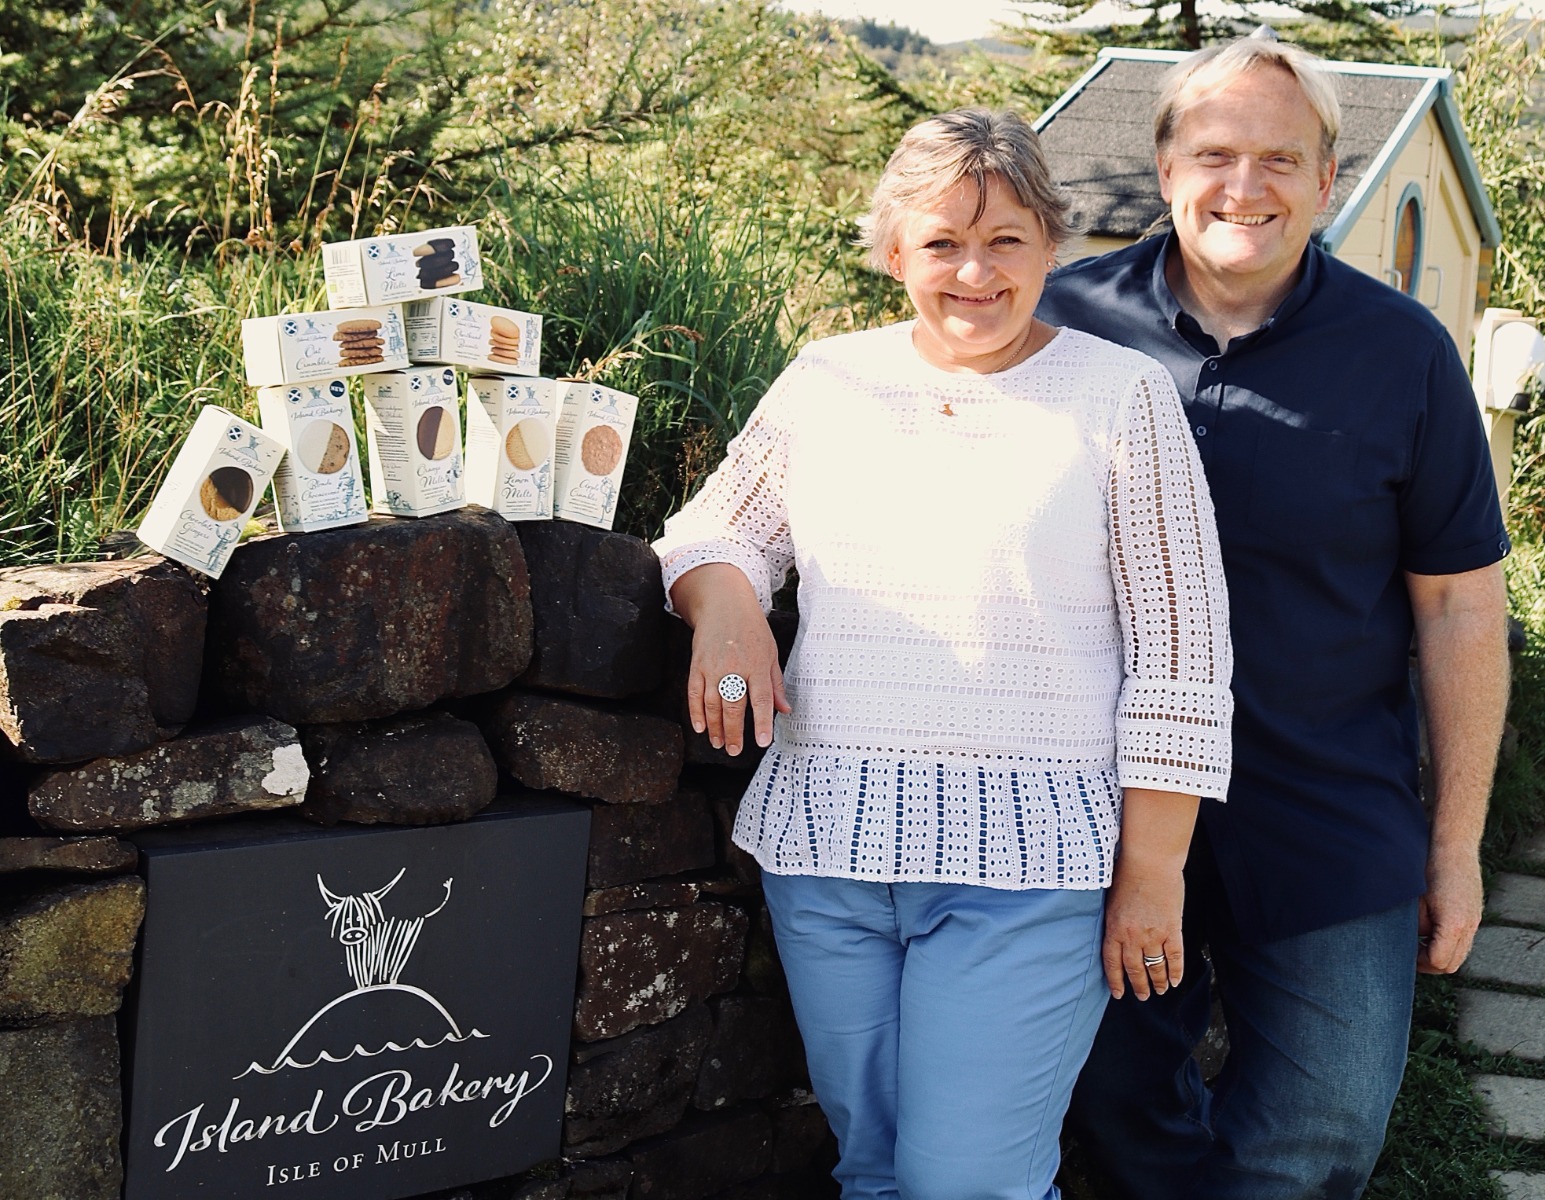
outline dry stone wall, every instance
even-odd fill
[[[754,753],[733,761],[686,726],[683,696],[689,635],[664,613],[657,561],[642,541],[562,521],[512,525],[476,507],[418,521],[386,520],[318,534],[254,538],[214,584],[158,558],[0,572],[0,1086],[8,1118],[0,1128],[0,1194],[11,1200],[106,1200],[121,1194],[122,1054],[118,1021],[146,898],[129,832],[233,818],[256,823],[296,814],[321,824],[425,825],[465,820],[496,801],[552,792],[593,806],[562,1157],[517,1177],[436,1194],[461,1200],[800,1200],[830,1195],[831,1135],[813,1102],[753,863],[727,836]],[[786,648],[794,623],[777,621]]]

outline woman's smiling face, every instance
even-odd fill
[[[1045,238],[1038,214],[1020,205],[1011,189],[998,177],[989,175],[982,210],[977,217],[979,197],[976,186],[968,180],[943,195],[935,205],[908,213],[887,259],[893,275],[902,281],[919,318],[914,342],[921,356],[933,365],[949,371],[983,372],[1001,369],[1026,342],[1055,249]]]

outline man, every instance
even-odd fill
[[[1254,37],[1197,53],[1176,67],[1160,100],[1155,129],[1159,178],[1174,230],[1055,274],[1037,315],[1130,345],[1164,362],[1175,376],[1213,492],[1228,582],[1236,653],[1233,782],[1225,804],[1205,802],[1187,863],[1185,975],[1142,1003],[1130,994],[1110,1005],[1068,1120],[1121,1196],[1149,1200],[1349,1200],[1360,1195],[1374,1165],[1404,1066],[1415,972],[1454,972],[1468,952],[1483,909],[1478,848],[1506,700],[1505,597],[1499,560],[1509,551],[1472,389],[1445,329],[1416,301],[1331,258],[1309,240],[1314,219],[1330,200],[1339,112],[1331,79],[1308,53]],[[1206,1090],[1190,1053],[1207,1028],[1210,974],[1216,972],[1231,1050],[1215,1090]],[[1418,796],[1416,704],[1407,672],[1415,634],[1437,802],[1429,825]]]

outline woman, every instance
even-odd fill
[[[694,727],[738,754],[749,707],[758,744],[770,747],[741,804],[734,839],[757,858],[817,1095],[838,1137],[844,1198],[1056,1198],[1057,1130],[1109,993],[1163,991],[1181,978],[1181,873],[1199,795],[1223,796],[1227,785],[1230,663],[1224,586],[1208,494],[1171,380],[1160,365],[1127,349],[1034,319],[1044,280],[1071,228],[1030,126],[1013,114],[962,109],[924,122],[906,134],[878,183],[866,229],[872,264],[903,283],[917,319],[808,345],[770,389],[710,480],[657,542],[672,607],[695,629],[688,700]],[[791,564],[798,567],[801,626],[784,678],[764,614]],[[1111,887],[1102,953],[1102,888]]]

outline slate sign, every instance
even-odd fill
[[[125,1200],[274,1197],[390,1200],[515,1173],[558,1153],[579,938],[589,813],[576,805],[534,801],[458,824],[438,827],[320,830],[295,822],[254,824],[220,834],[163,832],[138,838],[149,893],[133,1002]]]

